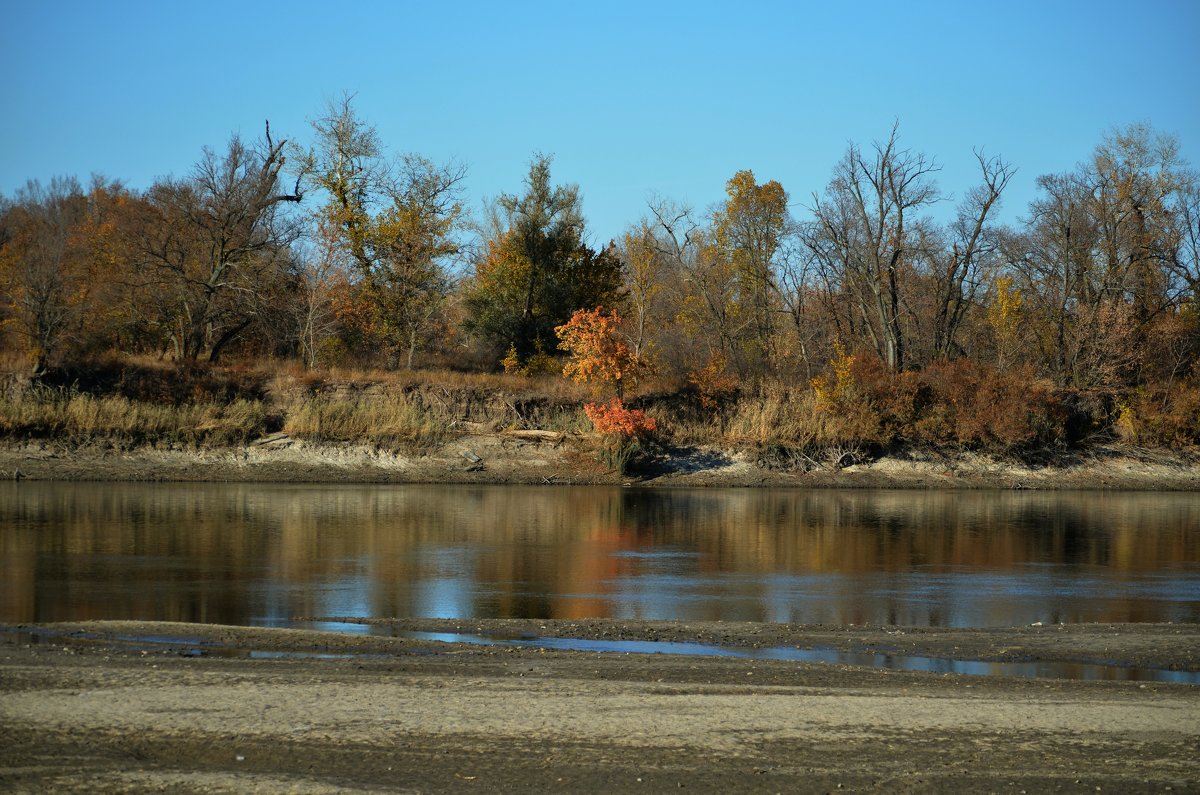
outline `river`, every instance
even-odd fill
[[[186,621],[257,626],[311,626],[313,617],[398,618],[623,618],[964,627],[1091,622],[1200,622],[1200,495],[1186,493],[871,491],[577,487],[60,483],[0,483],[0,623],[125,619]]]

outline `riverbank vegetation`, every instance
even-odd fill
[[[753,451],[765,464],[787,468],[846,464],[908,447],[968,450],[1030,460],[1098,443],[1188,449],[1200,443],[1200,178],[1179,156],[1175,140],[1142,124],[1113,130],[1075,167],[1038,178],[1040,193],[1013,225],[996,215],[1015,165],[978,151],[978,181],[950,201],[937,183],[937,160],[904,144],[895,125],[878,143],[850,146],[825,186],[802,186],[798,196],[745,170],[731,176],[723,203],[701,211],[661,197],[650,202],[619,239],[598,245],[589,240],[579,186],[554,184],[549,156],[534,156],[523,189],[495,200],[475,219],[466,211],[466,168],[389,150],[346,97],[314,121],[307,141],[232,138],[222,150],[205,150],[189,173],[137,190],[109,178],[62,178],[0,198],[0,433],[9,438],[207,446],[243,444],[274,432],[330,443],[357,442],[421,451],[479,427],[596,432],[615,467],[669,445],[709,445]]]

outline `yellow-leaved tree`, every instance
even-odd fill
[[[1013,286],[1012,276],[1003,275],[996,277],[994,284],[994,295],[987,316],[995,336],[997,369],[1002,371],[1007,367],[1009,355],[1015,348],[1021,320],[1022,296],[1020,289]]]

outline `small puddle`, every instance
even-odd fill
[[[402,638],[446,643],[628,654],[658,654],[789,661],[837,665],[850,665],[891,670],[979,676],[1005,676],[1023,678],[1048,678],[1093,681],[1134,681],[1200,685],[1200,672],[1124,666],[1091,662],[993,662],[867,652],[850,652],[827,648],[768,647],[752,649],[681,642],[624,640],[616,641],[551,637],[511,637],[445,632],[386,631],[386,627],[372,626],[373,633]],[[15,639],[17,643],[52,644],[60,638],[112,641],[147,647],[178,656],[292,660],[328,660],[388,656],[375,653],[369,654],[263,650],[227,646],[199,638],[151,635],[126,635],[111,637],[80,631],[57,631],[43,628],[19,629],[0,626],[0,634]],[[340,632],[342,627],[352,627],[359,634],[365,625],[322,621],[323,628]]]
[[[849,652],[826,648],[775,647],[752,649],[677,642],[637,641],[610,641],[554,637],[508,638],[469,634],[426,632],[401,632],[398,637],[442,642],[615,653],[688,655],[860,666],[892,670],[985,676],[1005,676],[1025,678],[1048,678],[1099,681],[1134,681],[1200,684],[1200,672],[1128,667],[1082,662],[992,662],[866,652]]]

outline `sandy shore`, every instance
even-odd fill
[[[94,622],[0,632],[0,790],[20,792],[70,791],[303,792],[751,791],[756,792],[1180,792],[1200,789],[1200,685],[962,676],[788,661],[649,654],[620,654],[454,644],[390,637],[191,625]],[[1200,627],[1192,625],[1077,626],[965,631],[636,622],[472,622],[393,623],[377,631],[427,631],[717,643],[744,648],[765,645],[872,647],[969,659],[1092,660],[1197,671]]]
[[[464,436],[419,454],[385,450],[361,445],[318,445],[278,434],[243,447],[194,449],[150,447],[122,449],[100,443],[74,447],[52,442],[0,442],[0,479],[148,481],[557,484],[635,483],[666,486],[719,486],[831,487],[852,488],[1200,490],[1200,458],[1190,452],[1151,451],[1134,448],[1096,448],[1088,452],[1065,455],[1052,467],[1024,464],[968,453],[942,455],[931,452],[886,458],[846,467],[816,466],[805,471],[777,469],[743,451],[688,447],[668,448],[636,475],[622,477],[598,464],[589,437],[539,431],[514,431]]]

